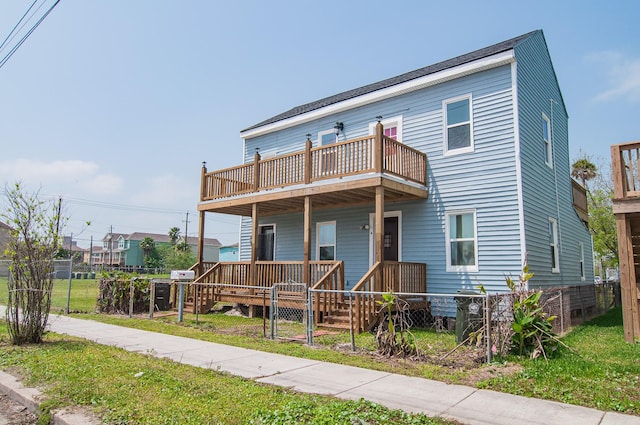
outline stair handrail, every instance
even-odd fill
[[[314,307],[314,324],[316,325],[328,314],[333,310],[337,309],[339,304],[344,298],[344,293],[335,291],[344,291],[344,261],[337,261],[318,281],[312,288],[314,290],[325,290],[329,292],[318,293],[313,300]]]
[[[351,290],[350,292],[354,295],[355,301],[354,307],[355,311],[353,315],[355,324],[355,332],[359,333],[367,330],[374,323],[374,319],[377,315],[377,310],[376,297],[369,293],[374,291],[375,285],[375,280],[379,270],[382,266],[381,262],[376,262]]]

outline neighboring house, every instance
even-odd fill
[[[4,254],[7,247],[10,239],[10,235],[11,227],[2,222],[0,222],[0,259],[4,258],[5,256]]]
[[[157,247],[170,244],[170,239],[168,234],[162,234],[135,232],[130,234],[107,234],[103,239],[103,244],[102,249],[94,248],[93,255],[93,265],[99,266],[103,265],[117,267],[144,267],[144,255],[143,251],[140,247],[140,242],[148,237],[152,239]],[[221,244],[217,239],[211,238],[206,238],[204,244],[204,261],[213,262],[218,262],[219,250]],[[197,255],[198,238],[192,237],[188,237],[187,241],[194,255]]]
[[[203,169],[200,204],[201,224],[207,212],[241,215],[240,259],[250,262],[250,284],[266,284],[260,261],[303,262],[302,272],[289,280],[318,283],[307,266],[320,267],[319,261],[344,261],[344,288],[362,287],[367,279],[375,283],[369,288],[455,294],[460,289],[475,289],[480,283],[490,292],[506,292],[505,275],[519,275],[525,260],[535,275],[529,285],[543,287],[593,283],[592,242],[586,223],[586,198],[583,189],[570,178],[567,113],[542,31],[538,30],[443,62],[296,107],[243,130],[245,165],[212,172]]]
[[[89,264],[90,253],[90,249],[81,248],[77,245],[77,241],[73,240],[71,236],[63,236],[62,244],[62,248],[69,251],[73,254],[77,254],[77,258],[80,260],[74,260],[74,263],[80,262],[84,263]]]
[[[220,247],[220,253],[219,262],[233,262],[238,261],[239,257],[239,243],[233,243],[235,244]]]

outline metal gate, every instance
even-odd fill
[[[271,339],[285,339],[307,341],[307,335],[308,308],[307,297],[307,285],[303,283],[277,283],[272,286],[270,297],[270,319]]]

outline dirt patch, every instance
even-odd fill
[[[12,400],[6,394],[0,393],[0,423],[12,425],[28,425],[37,424],[38,420],[36,416],[28,411],[27,408]]]

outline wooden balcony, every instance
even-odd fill
[[[640,341],[640,141],[611,146],[612,164],[612,170],[614,185],[613,210],[616,217],[616,221],[618,237],[618,250],[625,340],[629,342]]]
[[[304,196],[313,196],[314,208],[335,207],[373,202],[376,186],[385,187],[385,197],[387,201],[427,198],[426,154],[382,135],[380,130],[376,134],[325,146],[313,147],[310,140],[306,141],[304,150],[265,159],[256,154],[253,162],[209,173],[203,166],[199,211],[216,212],[250,216],[252,203],[260,203],[261,215],[302,211],[304,207]]]

